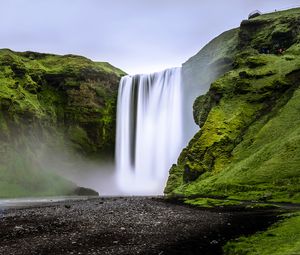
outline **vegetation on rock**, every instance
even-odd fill
[[[63,56],[30,52],[14,52],[8,49],[1,49],[0,54],[0,149],[1,153],[0,178],[0,196],[4,197],[11,196],[46,195],[66,194],[73,191],[75,185],[46,170],[38,161],[38,153],[46,146],[55,149],[60,148],[89,157],[104,155],[113,156],[115,133],[115,115],[118,84],[123,72],[107,63],[94,62],[81,56],[69,55]]]
[[[218,77],[222,75],[231,69],[234,60],[234,56],[236,51],[235,46],[237,44],[238,36],[238,29],[233,29],[223,33],[209,43],[198,53],[183,64],[182,69],[183,91],[184,105],[183,105],[185,114],[184,119],[185,122],[189,123],[193,123],[193,117],[195,118],[198,113],[198,110],[202,111],[205,110],[200,107],[196,107],[200,99],[200,98],[195,101],[196,97],[207,92],[212,82]],[[189,140],[193,136],[197,129],[197,126],[189,127],[190,124],[185,129],[185,140]],[[191,110],[194,102],[194,113]]]
[[[268,202],[300,202],[300,38],[300,8],[258,16],[242,22],[240,28],[224,33],[201,50],[188,64],[195,69],[202,66],[206,56],[213,56],[213,53],[207,54],[207,49],[213,49],[216,44],[221,48],[215,50],[217,58],[228,60],[225,68],[215,69],[215,77],[210,71],[207,75],[199,70],[200,75],[194,75],[195,79],[189,78],[188,82],[195,82],[195,86],[204,85],[212,79],[208,93],[197,98],[194,104],[194,118],[200,129],[182,152],[177,163],[172,166],[165,191],[168,196],[176,196],[184,199],[185,203],[202,207],[231,206],[243,200],[259,201],[257,205],[253,204],[248,207],[269,206]],[[295,254],[300,251],[299,237],[300,214],[296,214],[291,217],[286,218],[266,231],[227,243],[224,248],[225,254],[253,255],[258,254]],[[219,45],[216,41],[222,41]],[[231,37],[226,36],[231,33]]]
[[[300,202],[300,123],[299,113],[300,97],[300,43],[299,22],[300,8],[292,10],[264,15],[242,22],[238,32],[238,40],[231,40],[230,48],[234,49],[234,61],[230,70],[213,82],[208,93],[197,99],[194,105],[194,115],[196,122],[201,128],[181,154],[176,165],[171,168],[165,193],[170,195],[191,196],[209,196],[247,200]],[[261,54],[261,48],[267,48],[270,54]],[[278,53],[279,47],[285,50],[283,54]]]

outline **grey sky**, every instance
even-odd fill
[[[131,74],[143,72],[150,72],[180,65],[197,52],[210,40],[222,32],[231,28],[239,26],[241,20],[247,18],[248,13],[256,9],[267,12],[275,9],[288,8],[300,5],[300,0],[166,0],[0,0],[0,48],[9,48],[19,51],[29,50],[62,54],[72,53],[86,56],[94,60],[107,61]]]

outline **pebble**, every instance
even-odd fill
[[[103,206],[98,206],[98,202],[102,202],[102,199],[82,202],[58,203],[54,206],[21,209],[15,210],[6,210],[5,217],[0,219],[0,254],[17,254],[21,255],[36,254],[46,254],[45,250],[57,255],[76,254],[89,255],[138,254],[154,254],[158,255],[171,254],[163,249],[170,244],[175,244],[176,254],[188,254],[180,251],[188,251],[189,247],[181,242],[190,236],[197,236],[196,244],[199,249],[199,254],[203,254],[201,248],[202,243],[210,244],[211,250],[216,249],[221,242],[225,243],[228,237],[228,228],[219,228],[236,224],[234,216],[238,215],[240,233],[243,233],[242,225],[246,229],[249,224],[249,213],[243,216],[243,212],[212,212],[164,202],[160,200],[145,198],[138,198],[123,199],[117,199],[114,203],[111,198],[106,199]],[[66,206],[70,206],[74,210],[65,210]],[[251,217],[257,219],[257,214]]]
[[[217,240],[213,240],[209,243],[213,245],[218,244],[218,241]]]

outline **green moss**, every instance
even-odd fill
[[[165,189],[165,193],[168,194],[172,193],[173,191],[173,187],[180,187],[183,183],[182,172],[182,168],[174,164],[173,165],[170,170],[169,174],[168,183]]]
[[[263,46],[269,49],[271,53],[275,53],[279,47],[287,49],[292,45],[298,41],[299,37],[299,33],[297,32],[297,28],[298,24],[297,21],[300,12],[299,8],[280,12],[275,12],[270,14],[262,15],[254,19],[248,20],[244,20],[241,24],[241,28],[239,34],[240,39],[239,43],[238,48],[253,48],[259,51]]]
[[[206,198],[199,198],[195,199],[186,199],[184,202],[185,204],[192,205],[200,207],[209,208],[217,207],[230,206],[237,206],[241,205],[241,202],[237,201],[229,200],[225,200]]]
[[[251,56],[247,58],[246,59],[246,65],[251,68],[254,68],[266,65],[269,61],[269,59],[265,56],[261,55],[259,56]]]
[[[124,72],[105,62],[94,62],[84,57],[72,55],[61,56],[57,55],[32,52],[15,52],[3,48],[0,52],[0,149],[3,153],[1,157],[0,180],[1,185],[0,196],[17,196],[33,194],[67,194],[74,185],[50,173],[36,161],[38,152],[31,143],[66,149],[71,153],[79,153],[87,157],[99,157],[104,154],[113,157],[115,140],[115,117],[117,93],[119,81]],[[29,159],[33,164],[28,163]]]
[[[298,254],[300,251],[300,214],[296,213],[285,217],[285,219],[278,223],[274,225],[265,232],[259,233],[249,237],[242,237],[235,241],[231,241],[225,245],[224,250],[225,254],[230,255],[270,255],[268,254],[277,255],[285,255]]]
[[[85,130],[78,126],[71,126],[68,131],[69,137],[72,142],[78,145],[79,150],[82,148],[90,150],[92,145],[91,141],[89,139],[87,134]]]
[[[242,200],[300,202],[300,155],[299,126],[300,84],[299,80],[300,68],[300,61],[298,49],[298,34],[294,33],[286,53],[282,55],[270,54],[259,54],[258,50],[263,44],[259,45],[258,38],[265,38],[268,43],[273,43],[272,34],[277,25],[279,30],[290,24],[293,31],[296,16],[286,20],[287,12],[283,12],[278,19],[278,15],[258,18],[242,23],[239,34],[239,39],[232,69],[213,82],[208,93],[195,101],[194,108],[194,116],[201,129],[190,142],[180,155],[177,165],[172,167],[165,191],[168,195],[185,196],[212,196],[225,197]]]
[[[252,204],[246,205],[246,207],[244,208],[251,209],[270,209],[281,208],[279,207],[281,206],[272,204],[264,203],[255,203],[257,204]]]

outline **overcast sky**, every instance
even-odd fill
[[[166,0],[0,0],[0,48],[8,48],[19,51],[27,50],[63,54],[79,54],[98,61],[107,61],[131,74],[151,72],[175,66],[179,66],[198,51],[208,42],[223,31],[239,26],[241,20],[247,18],[248,13],[256,9],[266,12],[276,9],[287,8],[300,5],[300,0]]]

